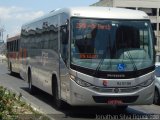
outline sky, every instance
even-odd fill
[[[60,8],[69,7],[84,6],[88,6],[99,1],[100,0],[1,0],[0,3],[0,31],[3,27],[5,31],[4,30],[3,40],[6,41],[6,36],[9,35],[9,37],[13,36],[19,33],[20,33],[21,26],[25,23],[39,17],[44,15],[48,13],[53,10]]]

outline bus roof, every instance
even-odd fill
[[[20,34],[17,34],[17,35],[7,38],[7,42],[14,41],[15,40],[20,39]]]
[[[145,19],[149,19],[149,17],[145,12],[137,10],[134,10],[122,8],[105,7],[96,7],[91,6],[87,7],[79,7],[65,8],[54,10],[47,14],[41,17],[30,22],[28,23],[31,23],[41,20],[41,19],[53,16],[57,14],[63,13],[67,13],[70,17],[75,17],[92,18],[109,19],[134,19],[138,20]]]

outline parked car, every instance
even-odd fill
[[[160,105],[160,62],[156,62],[155,67],[156,65],[155,74],[155,91],[154,100],[154,104]]]
[[[2,54],[0,54],[0,62],[2,62],[6,60],[6,56]]]

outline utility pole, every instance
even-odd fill
[[[0,27],[0,42],[4,42],[3,35],[4,31],[5,31],[3,27]]]
[[[0,54],[2,54],[4,52],[5,48],[4,47],[5,43],[4,42],[4,37],[3,39],[4,35],[4,31],[5,31],[4,27],[1,23],[1,18],[0,20]]]
[[[1,25],[1,17],[0,19],[0,42],[4,42],[3,35],[5,34],[3,34],[5,30],[3,25]]]

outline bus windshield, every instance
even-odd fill
[[[154,63],[153,58],[153,37],[152,35],[150,21],[148,20],[116,20],[94,19],[76,18],[72,18],[71,21],[71,64],[85,68],[96,70],[98,67],[98,70],[103,71],[133,71],[147,68],[148,67],[153,66]]]

